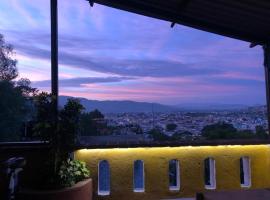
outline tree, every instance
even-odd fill
[[[31,97],[37,94],[38,90],[36,88],[32,88],[31,85],[31,81],[29,79],[25,78],[23,78],[19,79],[16,83],[16,88],[20,90],[23,96],[24,95],[26,97]]]
[[[188,131],[184,131],[182,132],[178,132],[174,133],[171,137],[171,140],[175,141],[176,140],[181,140],[185,139],[183,140],[188,140],[192,139],[192,135],[194,135],[190,132]]]
[[[104,115],[98,110],[96,109],[92,111],[87,113],[83,113],[81,116],[80,125],[81,131],[81,135],[87,136],[91,135],[91,136],[95,135],[99,135],[100,133],[99,129],[103,127],[104,128],[105,128],[104,125],[98,123],[99,120],[103,120],[104,119]]]
[[[260,139],[268,139],[269,137],[269,136],[265,130],[262,126],[256,126],[256,137]]]
[[[249,139],[257,137],[256,136],[252,131],[247,129],[248,130],[242,130],[238,131],[236,135],[235,136],[236,139]]]
[[[97,109],[94,110],[90,112],[89,113],[89,117],[92,119],[104,119],[104,115]]]
[[[54,179],[59,169],[61,162],[67,160],[68,156],[76,142],[78,131],[79,133],[79,120],[81,113],[84,108],[77,99],[69,98],[63,109],[59,110],[59,117],[56,123],[52,115],[53,115],[53,95],[43,92],[35,96],[35,105],[37,109],[36,122],[34,129],[37,135],[43,140],[48,142],[50,149],[50,158],[47,164],[45,175],[50,174]],[[48,178],[48,175],[43,178]],[[44,181],[48,182],[50,180],[46,180]]]
[[[0,83],[0,137],[0,141],[14,141],[19,139],[21,135],[21,128],[26,122],[30,121],[34,114],[34,110],[32,101],[32,97],[29,92],[26,91],[21,85],[17,85],[17,83],[12,81],[2,80]],[[28,85],[29,89],[28,90],[35,91],[35,89],[30,88],[30,85]]]
[[[203,128],[201,132],[203,137],[204,137],[207,139],[230,139],[235,138],[235,137],[237,133],[237,129],[231,124],[226,123],[224,122],[220,122],[222,123],[211,124],[213,125],[208,125]]]
[[[155,141],[167,141],[171,138],[163,133],[159,129],[155,128],[151,129],[148,133],[153,139]]]
[[[132,124],[131,127],[131,129],[134,133],[139,134],[143,134],[143,130],[139,124]]]
[[[174,123],[170,123],[166,125],[166,130],[169,131],[174,131],[177,127],[178,126]]]
[[[71,146],[75,145],[78,133],[79,133],[79,120],[81,115],[84,108],[80,103],[79,99],[70,98],[67,102],[63,109],[59,112],[59,119],[60,117],[59,124],[60,128],[58,129],[62,132],[60,133],[61,139],[61,145],[67,146]]]
[[[222,123],[218,123],[210,125],[205,126],[202,131],[202,136],[206,138],[207,139],[251,139],[253,138],[266,139],[268,138],[268,134],[266,132],[263,127],[259,126],[256,127],[256,133],[255,133],[251,130],[238,130],[234,128],[232,124],[228,124],[223,122]]]
[[[0,34],[0,141],[10,141],[19,140],[21,134],[20,130],[23,124],[32,117],[32,107],[31,96],[37,91],[35,88],[31,88],[30,84],[31,84],[30,80],[26,79],[21,79],[18,81],[13,80],[18,76],[18,71],[16,66],[17,62],[13,57],[14,53],[15,54],[11,45],[6,43],[4,39],[3,35]]]
[[[52,99],[52,95],[45,92],[42,92],[34,96],[34,104],[36,111],[35,121],[34,130],[34,136],[37,137],[42,140],[50,140],[51,135],[50,134],[55,131],[54,130],[53,123],[54,125],[54,119]]]
[[[21,91],[15,88],[13,83],[8,81],[3,80],[5,81],[0,81],[0,141],[12,141],[19,140],[20,136],[20,128],[24,120],[24,116],[26,109],[26,105],[25,98],[21,95]]]
[[[2,34],[0,34],[0,80],[10,81],[15,79],[18,75],[18,71],[16,66],[17,62],[17,60],[12,58],[12,57],[14,54],[13,48],[12,45],[6,43]]]

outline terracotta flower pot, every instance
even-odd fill
[[[86,180],[79,182],[73,186],[71,187],[66,188],[57,190],[23,190],[19,193],[18,198],[20,200],[92,200],[93,189],[92,180],[93,179],[86,179]]]

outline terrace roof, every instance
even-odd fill
[[[253,43],[262,45],[270,41],[270,0],[191,0],[88,0],[91,6],[96,3],[135,13],[172,22],[172,26],[176,23],[213,33]]]

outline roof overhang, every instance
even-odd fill
[[[270,42],[270,0],[191,0],[88,0],[92,6],[95,2],[96,3],[123,10],[159,19],[168,21],[173,23],[180,24],[201,30],[229,37],[249,42],[255,44],[263,45]]]

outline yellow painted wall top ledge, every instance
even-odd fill
[[[239,161],[242,156],[249,156],[251,163],[251,188],[270,188],[270,145],[226,145],[226,146],[172,147],[131,148],[99,149],[84,149],[75,151],[75,158],[86,162],[91,172],[91,175],[94,181],[95,192],[97,197],[98,173],[98,163],[102,160],[106,160],[110,163],[111,183],[110,195],[106,196],[98,196],[98,199],[107,199],[118,200],[122,199],[129,200],[146,200],[168,198],[195,197],[196,192],[205,191],[204,178],[204,159],[211,157],[215,159],[216,171],[216,190],[241,189],[240,178],[240,170]],[[133,188],[133,165],[135,160],[144,160],[145,182],[145,192],[141,193],[134,193]],[[169,191],[169,185],[168,168],[170,159],[175,159],[179,160],[180,166],[180,191]]]

